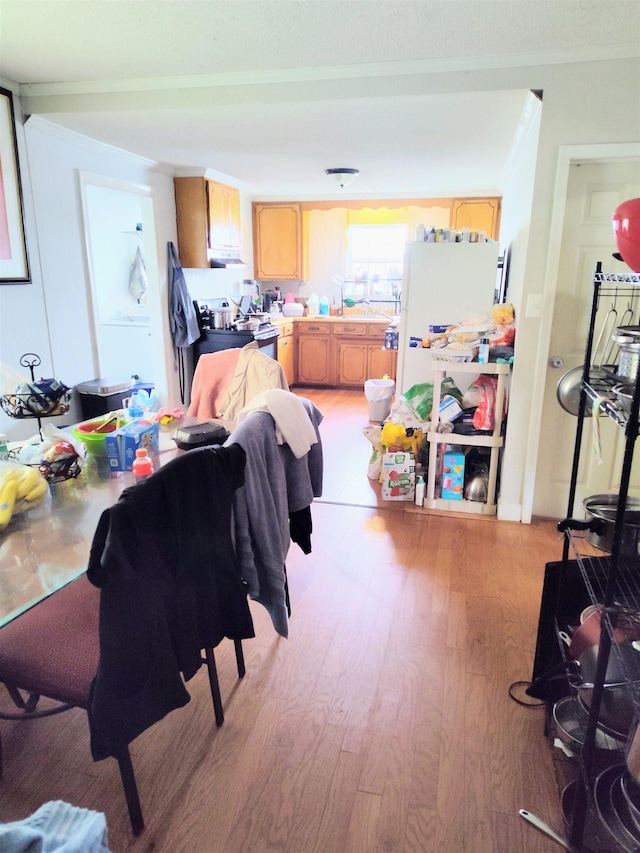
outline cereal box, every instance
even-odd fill
[[[157,422],[152,424],[144,420],[136,420],[105,436],[105,441],[110,471],[131,471],[133,461],[136,455],[136,450],[140,447],[146,448],[150,457],[154,456],[158,453],[159,431],[159,426]]]
[[[463,500],[464,483],[465,457],[463,453],[455,451],[445,451],[443,457],[442,480],[442,498],[450,500]]]

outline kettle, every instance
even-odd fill
[[[481,502],[486,502],[488,494],[488,482],[486,477],[481,475],[474,475],[468,482],[465,488],[464,496],[466,500]]]

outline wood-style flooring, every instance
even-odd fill
[[[293,611],[288,641],[277,637],[262,607],[252,604],[257,638],[244,643],[248,674],[239,682],[231,643],[225,640],[216,651],[226,720],[216,729],[205,669],[187,684],[193,699],[133,742],[132,754],[147,826],[140,838],[132,838],[115,761],[91,762],[85,713],[76,711],[28,723],[2,723],[4,777],[0,784],[0,821],[26,817],[45,801],[59,799],[106,813],[113,853],[266,853],[279,850],[288,853],[462,853],[551,853],[559,848],[522,821],[517,810],[524,807],[562,829],[552,748],[543,732],[543,710],[519,706],[508,695],[509,685],[531,675],[544,566],[561,555],[561,543],[551,521],[524,525],[489,520],[404,512],[402,506],[379,500],[377,485],[365,477],[370,445],[361,433],[368,420],[363,392],[303,390],[324,413],[325,491],[313,507],[312,554],[292,546],[287,563]]]

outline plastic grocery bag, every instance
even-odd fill
[[[406,403],[421,421],[425,422],[430,421],[433,404],[433,383],[420,383],[412,386],[402,395]],[[441,386],[441,398],[447,395],[454,397],[459,403],[463,396],[452,378],[447,376],[442,379]]]
[[[380,426],[369,426],[363,428],[363,433],[372,445],[372,452],[368,464],[367,475],[369,479],[378,479],[380,475],[382,466],[382,454],[381,450],[382,436],[382,432]]]
[[[129,291],[139,304],[146,301],[146,296],[148,288],[148,282],[145,263],[139,246],[137,247],[133,262],[131,267],[129,281]]]
[[[412,411],[422,422],[428,422],[431,418],[431,413],[433,405],[433,383],[421,383],[411,386],[402,396],[406,403]]]
[[[480,401],[476,410],[474,413],[472,422],[475,429],[485,431],[491,431],[494,427],[494,414],[497,385],[497,377],[481,375],[475,380],[474,385],[481,389]]]

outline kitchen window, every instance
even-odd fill
[[[402,224],[387,225],[369,224],[349,225],[348,237],[347,278],[358,284],[368,284],[370,295],[388,295],[392,281],[399,282],[402,277],[404,254],[407,238],[407,226]]]

